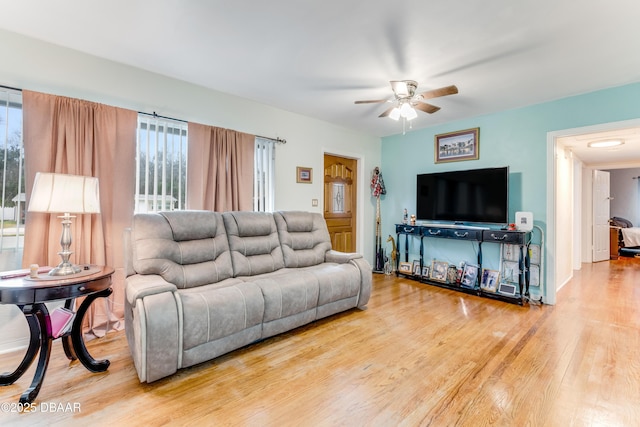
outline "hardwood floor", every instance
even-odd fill
[[[253,345],[148,385],[138,383],[123,332],[112,333],[87,345],[93,356],[112,360],[108,372],[93,375],[76,362],[69,364],[56,340],[47,375],[38,398],[35,413],[0,413],[0,424],[13,426],[60,425],[210,425],[293,426],[309,425],[434,426],[625,426],[638,425],[640,418],[640,260],[622,258],[616,261],[585,265],[558,294],[557,305],[523,307],[480,298],[383,275],[374,275],[374,289],[367,311],[352,310]],[[15,403],[31,381],[33,366],[16,384],[0,388],[0,404]],[[0,371],[12,371],[23,354],[0,355]],[[59,411],[75,404],[79,411]]]

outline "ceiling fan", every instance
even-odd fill
[[[401,117],[406,120],[411,120],[417,117],[416,109],[430,114],[434,113],[441,108],[422,101],[435,98],[459,93],[457,87],[452,85],[420,93],[416,93],[418,82],[411,80],[401,80],[399,81],[389,81],[395,97],[387,99],[355,101],[355,104],[380,103],[393,103],[393,105],[378,116],[381,117],[389,117],[394,120],[398,120]]]

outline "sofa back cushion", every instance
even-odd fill
[[[288,212],[276,212],[274,215],[283,252],[285,266],[293,268],[310,266],[319,264],[324,262],[326,253],[331,249],[331,243],[329,234],[326,223],[321,214],[317,213],[307,212],[290,211]]]
[[[161,276],[167,281],[183,289],[218,282],[231,277],[233,273],[228,242],[221,213],[206,211],[175,211],[169,212],[138,214],[134,215],[131,233],[132,257],[132,266],[138,274],[156,274]]]
[[[241,276],[249,276],[276,271],[284,267],[283,255],[274,219],[271,213],[241,211],[235,212],[226,212],[222,214],[228,238],[234,273],[234,277]]]

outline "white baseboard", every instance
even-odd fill
[[[28,347],[29,342],[29,338],[21,338],[16,340],[8,341],[4,340],[0,344],[0,355],[8,353],[11,353],[19,351],[24,350]]]

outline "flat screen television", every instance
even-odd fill
[[[417,175],[417,185],[416,216],[418,220],[447,221],[452,221],[456,223],[487,223],[508,224],[508,186],[509,168],[505,167],[468,170],[432,173]]]

